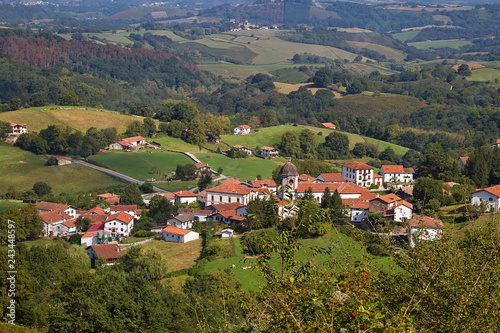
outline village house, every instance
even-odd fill
[[[206,210],[195,209],[183,208],[179,208],[177,212],[178,215],[191,214],[195,216],[193,217],[197,217],[200,222],[205,222],[208,216],[214,213],[213,212],[212,210],[204,209]]]
[[[368,187],[373,184],[373,173],[374,167],[368,165],[364,163],[358,161],[354,161],[342,165],[342,175],[347,182],[351,182],[363,187]]]
[[[134,223],[134,219],[133,215],[128,214],[122,211],[111,215],[108,217],[104,224],[104,230],[110,232],[113,237],[128,237],[133,229]]]
[[[350,214],[350,221],[353,223],[360,223],[364,221],[368,215],[369,211],[369,201],[365,199],[342,199],[342,203],[347,206],[349,207],[350,211],[349,216]]]
[[[421,216],[412,219],[408,221],[408,237],[409,243],[411,247],[415,247],[418,241],[440,239],[442,234],[442,230],[444,227],[442,221],[426,216]]]
[[[224,229],[220,231],[217,231],[216,234],[217,236],[221,236],[222,239],[225,239],[232,238],[234,234],[234,231],[232,229],[228,228]]]
[[[116,214],[122,212],[123,212],[129,215],[133,218],[139,219],[142,212],[142,210],[138,210],[136,205],[111,205],[109,209],[110,209],[110,214]]]
[[[235,202],[232,203],[218,204],[206,206],[204,210],[208,210],[212,211],[212,214],[218,212],[222,212],[226,211],[235,210],[237,216],[244,217],[247,215],[246,211],[248,206]]]
[[[73,219],[74,217],[68,214],[61,210],[55,210],[53,211],[39,212],[39,214],[42,219],[44,223],[44,237],[63,236],[67,232],[68,228],[64,226],[58,226],[65,222]]]
[[[181,229],[192,229],[193,227],[193,223],[195,218],[194,214],[190,213],[186,213],[186,214],[179,215],[170,219],[167,220],[167,224]]]
[[[459,156],[458,161],[460,165],[461,171],[463,171],[464,170],[469,158],[470,157],[460,157]]]
[[[171,242],[184,243],[195,240],[199,239],[199,233],[190,230],[178,228],[172,226],[168,226],[162,230],[162,239],[165,241]]]
[[[250,188],[246,186],[230,183],[226,183],[206,190],[206,205],[208,206],[216,204],[232,203],[236,203],[246,205],[252,200],[256,198],[257,192]]]
[[[317,179],[319,182],[336,183],[342,183],[346,182],[346,181],[342,175],[341,173],[323,173],[318,176]]]
[[[334,130],[336,130],[336,125],[330,122],[325,122],[327,123],[322,123],[323,127]]]
[[[380,187],[381,186],[383,185],[383,177],[380,175],[376,173],[374,173],[373,176],[373,184],[374,184]]]
[[[383,178],[383,183],[409,183],[413,182],[413,178],[414,170],[411,168],[405,168],[401,165],[382,165],[380,170],[380,174]]]
[[[166,225],[157,225],[159,226],[155,226],[150,229],[151,232],[156,233],[162,233],[162,230],[166,227],[168,226]]]
[[[97,200],[103,200],[109,203],[111,204],[109,205],[118,205],[120,202],[120,196],[116,194],[112,193],[104,193],[102,194],[98,194],[97,196]]]
[[[43,213],[53,211],[61,211],[69,215],[73,218],[75,218],[79,216],[76,212],[76,208],[72,206],[66,204],[62,204],[49,202],[41,201],[35,206],[37,210],[41,213]]]
[[[245,222],[246,218],[242,216],[238,216],[236,210],[227,210],[225,211],[217,212],[212,214],[207,218],[214,220],[218,222],[224,222],[222,223],[230,224],[234,222],[236,223],[240,223]]]
[[[500,185],[496,185],[494,186],[482,189],[478,189],[471,194],[471,204],[477,207],[485,206],[487,212],[488,211],[499,212],[500,206]]]
[[[112,236],[111,232],[107,231],[104,230],[104,224],[99,224],[96,228],[92,228],[92,227],[83,234],[81,240],[80,238],[80,242],[83,247],[87,247],[93,245],[102,244],[106,244],[109,242],[108,241],[112,240]]]
[[[234,128],[234,134],[237,135],[245,135],[250,133],[251,129],[251,127],[247,125],[240,125]]]
[[[404,222],[412,217],[413,209],[413,205],[402,199],[393,193],[389,194],[372,199],[369,203],[369,211],[376,213],[380,212],[384,214],[384,218],[388,221]]]
[[[268,158],[272,157],[276,157],[279,155],[279,151],[276,148],[268,146],[265,146],[261,147],[261,153],[260,151],[261,156]]]
[[[310,176],[306,174],[300,174],[298,178],[298,182],[319,182],[319,180],[315,177]]]
[[[274,180],[256,180],[258,179],[251,181],[248,182],[252,188],[263,189],[267,189],[270,191],[268,192],[275,193],[277,190],[277,186]]]
[[[188,205],[192,203],[193,202],[197,201],[197,194],[194,193],[189,191],[179,191],[174,193],[175,197],[175,202],[177,202],[184,203]]]
[[[199,176],[203,174],[209,173],[210,171],[210,167],[207,165],[203,163],[195,163],[196,170],[196,174]]]
[[[241,151],[245,152],[249,155],[251,155],[253,154],[253,150],[250,148],[242,146],[237,144],[238,145],[235,145],[231,148],[235,151]]]
[[[92,245],[87,248],[87,253],[90,258],[91,262],[91,267],[96,269],[97,263],[99,258],[104,258],[106,261],[106,265],[113,265],[119,257],[121,257],[123,254],[121,250],[117,244],[101,244],[99,245]]]
[[[127,150],[137,146],[146,144],[146,139],[141,136],[134,136],[136,137],[131,137],[120,140],[117,142],[109,146],[109,149],[122,150]]]
[[[27,133],[27,128],[26,124],[19,124],[11,122],[9,122],[11,128],[11,132],[8,134],[17,135]]]

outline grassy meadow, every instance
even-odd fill
[[[403,61],[406,57],[404,53],[398,50],[389,47],[371,43],[361,42],[349,41],[348,44],[355,47],[360,49],[365,48],[378,52],[381,54],[385,55],[388,59],[393,59],[397,61]]]
[[[155,178],[160,181],[160,175],[157,173],[169,173],[175,170],[178,164],[184,164],[193,162],[190,158],[183,154],[179,153],[175,153],[158,150],[142,149],[144,150],[136,152],[110,151],[96,155],[90,158],[91,161],[96,161],[101,165],[113,170],[123,173],[139,180],[145,180],[149,178]]]
[[[65,107],[61,110],[60,107],[55,106],[51,107],[46,107],[30,108],[14,111],[0,113],[0,120],[27,124],[27,130],[39,131],[46,128],[50,125],[65,125],[73,129],[85,132],[90,128],[94,127],[98,129],[105,128],[115,127],[119,133],[125,132],[129,124],[135,121],[143,122],[143,117],[121,114],[117,112],[97,109],[72,107]]]
[[[491,82],[495,82],[495,80],[500,81],[500,70],[492,68],[480,68],[471,71],[471,75],[465,78],[469,81]]]
[[[18,191],[24,191],[32,188],[33,184],[39,181],[43,181],[50,185],[53,193],[64,193],[86,192],[113,185],[121,184],[119,181],[98,171],[76,164],[72,164],[61,166],[45,166],[46,158],[24,151],[19,148],[3,144],[0,148],[0,193],[6,193],[9,187],[14,187]]]
[[[412,43],[408,44],[415,47],[418,49],[442,48],[446,47],[458,49],[462,46],[467,45],[471,45],[472,43],[468,41],[462,40],[457,40],[453,39],[455,40],[441,40],[429,41]]]
[[[254,180],[259,173],[264,179],[270,179],[272,176],[272,171],[279,165],[271,160],[267,160],[255,157],[235,159],[230,158],[224,155],[213,153],[197,153],[196,155],[203,163],[207,164],[216,171],[220,166],[223,170],[223,174],[236,178],[244,180]]]
[[[4,210],[11,207],[20,208],[24,206],[25,204],[21,202],[17,201],[0,201],[0,211]]]
[[[374,138],[364,137],[367,143],[370,143],[375,145],[378,146],[380,151],[382,151],[390,147],[393,149],[396,154],[401,156],[405,154],[410,149],[405,147],[394,144],[387,142],[375,139]]]
[[[411,30],[413,31],[409,31],[398,33],[392,34],[392,37],[396,39],[398,39],[404,42],[413,38],[419,34],[417,33],[421,32],[417,30]]]
[[[165,136],[163,137],[159,137],[152,140],[161,144],[161,148],[178,151],[187,152],[200,152],[200,150],[198,146],[190,144],[179,138],[167,137],[169,136]]]

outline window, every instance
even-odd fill
[[[492,197],[490,197],[489,200],[490,202],[493,201]]]
[[[222,202],[222,196],[220,196],[219,199],[220,202]]]
[[[212,201],[214,201],[214,196],[212,194]]]
[[[237,203],[240,203],[240,198],[237,198]]]
[[[231,197],[228,197],[228,202],[231,203]]]

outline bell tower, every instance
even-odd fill
[[[295,191],[298,185],[298,179],[299,175],[296,166],[291,162],[291,158],[289,158],[289,161],[281,168],[280,173],[280,180],[281,186],[280,197],[286,197],[286,192],[291,192],[291,193],[295,199]]]

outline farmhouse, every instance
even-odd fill
[[[279,155],[279,151],[276,148],[268,146],[265,146],[261,147],[261,152],[260,152],[263,157],[276,157]]]
[[[179,208],[177,212],[178,215],[191,214],[193,214],[195,218],[196,216],[200,222],[205,222],[208,216],[212,214],[213,212],[212,210],[204,209],[206,210],[195,209],[183,208]]]
[[[71,158],[61,156],[57,156],[59,157],[56,157],[57,163],[58,166],[67,165],[67,164],[71,164],[72,162]]]
[[[113,237],[128,237],[133,228],[134,224],[134,217],[131,215],[124,212],[121,212],[110,215],[104,223],[104,230],[110,232]]]
[[[191,203],[196,201],[197,199],[197,194],[194,193],[189,191],[179,191],[174,193],[175,197],[175,202],[185,203],[188,205]]]
[[[226,183],[206,190],[206,205],[208,206],[216,204],[232,203],[236,203],[244,205],[248,204],[252,200],[257,196],[257,192],[246,186],[230,183]]]
[[[336,129],[336,125],[330,122],[326,122],[328,123],[322,123],[322,125],[326,128],[334,130]]]
[[[120,202],[120,196],[116,194],[112,193],[105,193],[103,194],[98,194],[97,197],[98,200],[103,200],[109,203],[111,204],[109,205],[118,205]]]
[[[387,221],[393,221],[402,222],[407,220],[412,217],[413,205],[402,199],[396,195],[391,193],[386,195],[375,198],[370,200],[369,207],[370,212],[382,212],[384,216]]]
[[[440,220],[425,216],[415,218],[411,219],[408,223],[408,236],[409,242],[411,247],[415,247],[417,240],[432,240],[441,238],[442,230],[444,226]]]
[[[55,210],[53,211],[48,211],[39,213],[44,223],[44,236],[49,237],[66,235],[68,228],[64,226],[58,226],[61,224],[74,218],[74,217],[68,214],[62,210]]]
[[[234,234],[234,231],[232,229],[228,228],[216,232],[216,235],[220,235],[222,239],[232,238]]]
[[[168,226],[162,230],[162,238],[164,241],[173,242],[184,243],[195,240],[199,239],[199,233],[189,230],[178,228],[172,226]]]
[[[495,186],[490,187],[483,189],[478,189],[471,194],[471,204],[477,207],[480,207],[484,205],[487,211],[491,211],[498,212],[500,208],[500,184]]]
[[[364,187],[369,187],[373,182],[373,172],[374,168],[364,163],[358,161],[354,161],[342,165],[342,175],[347,182],[351,182]]]
[[[79,216],[76,212],[76,208],[72,206],[69,205],[56,203],[41,201],[36,206],[37,210],[41,213],[43,213],[53,211],[61,211],[69,215],[73,218],[75,218]]]
[[[19,124],[11,122],[9,122],[11,128],[11,132],[8,134],[17,135],[27,133],[27,128],[26,124]]]
[[[322,173],[324,174],[320,174],[317,178],[317,180],[321,182],[334,183],[341,183],[346,182],[346,181],[342,175],[341,173]]]
[[[179,215],[175,217],[168,220],[167,223],[169,225],[177,227],[175,228],[186,229],[192,229],[195,216],[195,215],[191,213],[187,213],[185,214]]]
[[[253,154],[253,150],[250,148],[239,145],[235,145],[231,148],[235,151],[241,151],[245,152],[249,155],[251,155]]]
[[[126,150],[137,146],[146,144],[146,139],[141,136],[134,136],[136,137],[131,137],[123,139],[109,146],[109,149],[122,150]]]
[[[251,129],[251,127],[247,125],[240,125],[234,128],[234,134],[237,135],[245,135],[250,133]]]
[[[383,178],[383,183],[409,183],[413,182],[413,178],[414,170],[411,168],[405,168],[401,165],[382,165],[381,170],[380,168],[380,173]]]
[[[210,172],[210,167],[207,165],[203,163],[195,163],[196,170],[196,174],[199,175],[204,174]]]
[[[90,258],[91,262],[91,268],[95,268],[97,264],[99,258],[104,258],[106,261],[106,265],[113,265],[119,257],[121,257],[123,254],[121,250],[117,244],[102,244],[100,245],[92,245],[87,248],[87,253]]]
[[[342,201],[344,205],[348,206],[350,210],[350,214],[351,222],[354,223],[360,223],[365,220],[368,215],[369,211],[369,201],[365,199],[343,199]]]

